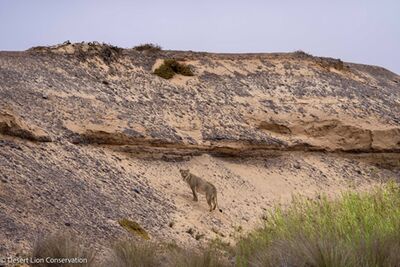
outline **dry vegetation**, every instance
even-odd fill
[[[159,248],[154,245],[150,243],[140,243],[136,241],[129,240],[125,240],[117,243],[111,248],[111,253],[108,257],[103,263],[103,267],[109,266],[132,267],[145,267],[160,266],[161,262],[160,254],[163,252]]]
[[[119,242],[111,248],[111,252],[100,265],[121,267],[138,266],[278,266],[399,266],[400,258],[400,186],[395,183],[389,183],[384,186],[375,188],[371,193],[346,193],[338,200],[330,201],[325,197],[315,200],[308,200],[300,198],[295,198],[290,206],[284,210],[279,206],[268,213],[264,227],[239,240],[236,248],[221,246],[216,242],[212,243],[207,247],[200,251],[180,249],[176,245],[154,244],[149,241],[143,242],[127,241]],[[90,261],[87,266],[93,266],[94,258],[91,250],[82,248],[75,239],[61,235],[37,240],[32,256],[39,257],[89,257]]]
[[[335,69],[339,71],[342,71],[346,69],[346,67],[344,63],[341,59],[330,58],[320,57],[313,56],[313,55],[308,53],[301,50],[298,50],[293,52],[294,55],[299,58],[303,59],[307,59],[307,58],[312,60],[317,64],[328,71],[331,68]]]
[[[178,62],[177,60],[173,59],[167,59],[165,60],[164,60],[163,64],[156,69],[155,68],[154,74],[155,74],[165,79],[170,79],[176,74],[180,74],[186,76],[193,76],[194,74],[190,67],[184,64]]]
[[[104,44],[101,44],[93,42],[89,42],[88,45],[88,49],[87,51],[83,51],[81,47],[77,46],[75,53],[79,60],[84,61],[94,56],[98,56],[102,59],[105,64],[109,65],[113,62],[117,60],[118,58],[122,53],[122,48],[108,44],[102,43]]]
[[[400,260],[400,188],[398,184],[390,183],[381,188],[377,188],[369,193],[348,193],[343,195],[341,199],[334,201],[329,201],[324,197],[316,201],[300,199],[295,199],[286,211],[278,207],[268,215],[265,226],[239,242],[237,262],[239,266],[399,266]]]
[[[150,238],[147,232],[136,222],[124,218],[124,219],[119,220],[119,224],[128,231],[135,235],[137,235],[147,240],[150,239]]]
[[[141,44],[132,48],[134,49],[141,52],[143,51],[154,52],[158,52],[162,50],[162,47],[156,44],[148,43],[146,44]]]
[[[53,258],[53,259],[60,258],[70,258],[68,259],[76,258],[87,259],[87,263],[83,264],[78,264],[74,263],[68,264],[64,264],[61,266],[68,267],[86,267],[97,266],[95,254],[94,250],[93,250],[82,245],[78,239],[73,234],[69,233],[57,233],[59,234],[50,235],[45,237],[41,236],[36,239],[34,244],[32,254],[32,258],[40,259]],[[56,266],[60,266],[60,264],[50,263],[41,263],[37,264],[32,265],[38,267]]]
[[[293,52],[294,55],[300,58],[307,58],[307,57],[311,58],[314,56],[302,50],[297,50]]]

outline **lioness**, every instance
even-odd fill
[[[197,192],[200,193],[205,194],[207,202],[210,208],[210,212],[214,210],[215,210],[218,205],[217,200],[217,194],[216,187],[212,184],[197,176],[193,174],[191,174],[189,170],[181,169],[179,170],[184,181],[187,182],[191,189],[193,194],[193,199],[194,201],[198,201]],[[220,212],[222,212],[222,210],[218,207]]]

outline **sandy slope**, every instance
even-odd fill
[[[177,210],[170,220],[175,222],[173,228],[179,236],[175,237],[182,242],[194,242],[190,235],[180,234],[192,228],[195,236],[205,234],[207,240],[218,237],[227,242],[233,242],[240,234],[260,225],[267,210],[279,203],[286,204],[296,195],[300,195],[313,198],[324,193],[332,197],[342,192],[355,189],[363,190],[381,181],[371,173],[373,173],[366,164],[358,161],[352,162],[337,156],[318,153],[305,154],[301,152],[297,153],[275,153],[262,158],[237,159],[229,158],[217,158],[204,155],[194,158],[188,162],[177,164],[159,164],[155,167],[144,168],[151,185],[163,192],[167,197],[173,200]],[[224,212],[209,212],[204,196],[197,203],[192,201],[191,191],[180,179],[177,168],[188,168],[194,173],[206,179],[215,184],[219,192],[219,204]]]

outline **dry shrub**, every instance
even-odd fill
[[[307,57],[311,58],[314,57],[310,54],[302,50],[297,50],[293,52],[297,57],[303,58],[307,58]]]
[[[220,251],[214,248],[210,247],[211,248],[205,248],[200,251],[188,250],[178,250],[171,252],[170,259],[168,266],[185,267],[220,267],[231,266],[228,261]]]
[[[53,258],[51,259],[62,258],[66,258],[71,259],[75,258],[86,259],[86,263],[67,263],[63,264],[57,263],[48,263],[46,262],[32,265],[38,267],[50,267],[54,266],[73,267],[84,267],[97,266],[95,260],[95,252],[90,248],[84,247],[78,239],[74,235],[66,233],[60,233],[56,234],[52,234],[47,236],[39,236],[35,241],[33,248],[32,254],[32,258],[40,259]]]
[[[105,64],[109,65],[113,62],[117,61],[117,60],[122,54],[123,49],[119,47],[104,43],[92,42],[87,42],[88,49],[86,50],[83,49],[84,43],[78,44],[73,44],[75,51],[75,55],[78,59],[80,61],[84,62],[94,57],[98,56]]]
[[[317,63],[322,67],[328,70],[332,68],[337,70],[341,71],[345,70],[346,66],[345,65],[341,59],[325,58],[317,58]]]
[[[134,235],[142,237],[144,239],[149,240],[150,238],[146,230],[141,227],[137,222],[125,218],[118,221],[118,223],[125,229]]]
[[[177,60],[173,59],[168,59],[164,60],[163,64],[158,67],[153,73],[165,79],[170,79],[176,74],[180,74],[186,76],[193,76],[194,74],[190,67],[184,64],[178,62]]]
[[[119,48],[119,47],[106,44],[102,44],[99,53],[100,58],[108,65],[112,62],[117,60],[116,59],[122,54],[122,48]]]
[[[171,243],[167,244],[160,244],[152,243],[148,241],[140,242],[133,240],[126,240],[115,244],[107,260],[103,262],[103,266],[130,267],[150,267],[154,266],[177,267],[220,267],[231,266],[220,250],[219,250],[212,246],[202,249],[199,251],[179,248],[176,244]]]
[[[162,50],[161,46],[160,46],[156,44],[149,43],[145,44],[141,44],[132,48],[138,51],[158,52]]]
[[[161,266],[161,252],[157,246],[151,243],[147,242],[139,242],[132,240],[126,240],[116,243],[112,248],[111,255],[103,264],[104,267],[112,266],[121,267],[146,267]]]

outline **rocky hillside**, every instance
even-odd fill
[[[100,249],[110,241],[132,235],[118,223],[122,218],[137,222],[149,233],[150,239],[192,245],[201,244],[217,237],[227,242],[234,242],[235,236],[260,224],[267,210],[277,203],[287,203],[293,194],[301,194],[312,198],[324,193],[333,196],[344,190],[366,188],[383,180],[400,178],[400,76],[379,67],[348,63],[333,59],[314,57],[301,52],[283,54],[217,54],[193,52],[122,49],[96,43],[83,43],[34,48],[23,52],[0,52],[0,254],[10,255],[29,249],[37,234],[69,230],[75,232]],[[196,204],[191,199],[191,191],[179,176],[179,168],[188,168],[216,185],[221,212],[209,212],[203,195]],[[176,75],[168,81],[153,74],[154,69],[170,57],[191,67],[195,76]]]

